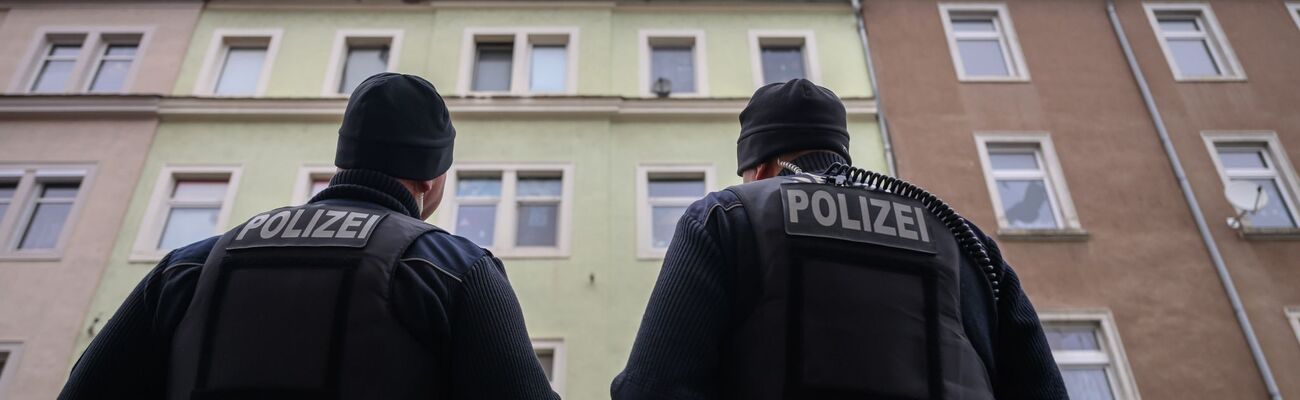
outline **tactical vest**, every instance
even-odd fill
[[[281,208],[259,214],[221,237],[203,266],[194,296],[171,342],[168,399],[436,399],[441,389],[435,377],[446,375],[433,350],[422,344],[398,323],[389,306],[388,290],[395,263],[415,239],[436,227],[391,211],[321,205]]]
[[[737,399],[930,399],[992,400],[993,396],[988,371],[965,335],[960,310],[959,275],[964,251],[946,223],[920,201],[881,190],[820,183],[824,177],[799,175],[767,179],[730,188],[740,199],[754,231],[753,249],[738,249],[741,274],[755,274],[755,308],[741,320],[728,346],[728,383],[723,391]]]

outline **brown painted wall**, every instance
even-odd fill
[[[889,120],[901,176],[940,194],[989,233],[998,228],[974,138],[975,132],[1049,132],[1087,239],[1080,241],[1033,241],[1001,234],[996,236],[1039,311],[1104,308],[1113,312],[1140,394],[1147,399],[1263,398],[1266,392],[1164,153],[1101,0],[1012,0],[1006,2],[1032,80],[1025,83],[964,83],[957,80],[936,1],[900,0],[867,0],[864,10],[872,43],[883,104]],[[1222,244],[1258,327],[1273,358],[1279,376],[1298,370],[1295,337],[1284,319],[1281,304],[1296,304],[1295,264],[1285,269],[1285,259],[1299,260],[1296,243]],[[1259,35],[1257,49],[1244,45],[1237,50],[1248,72],[1262,79],[1242,86],[1275,85],[1267,94],[1220,94],[1248,99],[1222,113],[1263,114],[1243,122],[1214,118],[1209,125],[1296,132],[1296,98],[1272,92],[1300,88],[1278,69],[1269,74],[1246,54],[1290,52],[1291,56],[1273,58],[1279,68],[1284,60],[1300,66],[1300,35],[1278,38],[1284,17],[1281,2],[1271,2],[1274,22],[1250,28]],[[1199,134],[1173,133],[1221,243],[1238,241],[1221,223],[1230,213]],[[1160,70],[1167,82],[1169,73],[1138,2],[1123,4],[1125,26],[1148,70]],[[1220,19],[1242,18],[1224,29],[1253,24],[1267,8],[1242,5],[1242,11],[1221,11]],[[1289,107],[1291,128],[1278,124]],[[1292,377],[1286,393],[1300,396]],[[1265,259],[1269,267],[1254,267],[1252,258]],[[1202,92],[1183,92],[1184,98],[1210,95]],[[1249,266],[1265,273],[1237,272]],[[1178,91],[1168,82],[1158,90]],[[1225,85],[1204,90],[1231,90]],[[1178,125],[1173,131],[1194,129]]]

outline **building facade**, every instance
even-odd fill
[[[996,2],[866,0],[864,8],[885,116],[900,176],[938,192],[998,240],[1044,320],[1049,339],[1073,397],[1095,399],[1189,399],[1268,398],[1270,393],[1210,252],[1219,251],[1282,396],[1300,397],[1300,352],[1296,305],[1300,304],[1296,168],[1287,160],[1300,154],[1299,78],[1293,73],[1300,60],[1300,20],[1296,4],[1274,0],[1214,1],[1189,3],[1118,1],[1114,10],[1125,37],[1118,36],[1105,1],[1012,1]],[[1271,199],[1236,229],[1223,222],[1239,214],[1224,197],[1226,183],[1255,182]],[[1156,122],[1162,121],[1212,239],[1205,242],[1160,137]],[[1130,45],[1160,117],[1154,118],[1125,55],[1122,42]]]
[[[114,4],[69,4],[61,2],[4,2],[0,7],[0,69],[0,186],[0,399],[48,399],[56,397],[66,378],[77,340],[84,335],[83,319],[107,263],[157,126],[156,108],[160,95],[170,92],[200,9],[200,3],[133,4],[128,10]]]
[[[189,44],[182,53],[178,78],[158,106],[159,125],[119,228],[104,275],[78,334],[80,350],[166,250],[225,230],[266,209],[303,202],[331,176],[336,134],[349,89],[371,72],[394,71],[427,77],[447,99],[458,134],[455,158],[442,207],[429,221],[480,243],[502,258],[522,305],[530,334],[558,392],[572,399],[606,399],[612,378],[624,365],[676,220],[686,205],[707,192],[735,184],[735,143],[739,130],[737,116],[754,89],[766,82],[808,76],[846,99],[854,160],[872,169],[883,169],[884,159],[874,117],[874,102],[854,13],[848,3],[741,2],[699,5],[676,2],[439,2],[427,3],[326,1],[267,6],[250,2],[209,1],[204,6]]]

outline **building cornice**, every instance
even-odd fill
[[[50,96],[0,95],[0,117],[39,118],[127,116],[155,115],[167,121],[201,120],[236,121],[269,119],[280,120],[340,120],[346,107],[347,98],[283,98],[165,97],[153,95],[115,95],[101,96],[79,95]],[[504,115],[546,117],[591,117],[595,118],[646,117],[718,117],[735,118],[748,102],[747,98],[674,99],[564,96],[560,97],[445,97],[448,107],[457,118],[493,118]],[[876,108],[875,100],[866,98],[843,99],[849,115],[874,115]]]
[[[769,2],[671,2],[649,3],[622,3],[615,1],[471,1],[451,0],[412,4],[368,4],[319,2],[315,3],[300,3],[210,2],[205,7],[210,10],[255,11],[380,11],[445,10],[468,10],[475,9],[498,10],[508,9],[521,10],[550,9],[612,9],[622,11],[655,12],[851,12],[851,6],[847,3]]]

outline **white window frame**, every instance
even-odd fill
[[[711,164],[644,164],[638,166],[636,171],[637,175],[636,186],[637,258],[643,260],[663,259],[666,253],[667,248],[656,248],[652,247],[653,229],[651,210],[654,205],[673,205],[688,206],[699,199],[678,198],[667,200],[662,203],[652,204],[648,191],[649,179],[651,175],[665,173],[681,173],[702,174],[704,179],[705,193],[715,190],[715,166]]]
[[[9,93],[32,93],[32,87],[38,77],[51,45],[80,41],[81,48],[63,91],[42,94],[73,93],[87,93],[94,76],[107,44],[119,41],[121,37],[134,36],[138,37],[136,54],[119,93],[131,92],[143,58],[150,44],[154,30],[154,26],[132,26],[112,27],[90,26],[43,26],[38,28],[20,64],[19,73],[15,74],[9,88]],[[112,91],[98,94],[113,94]]]
[[[194,95],[199,96],[244,97],[246,96],[257,97],[264,96],[268,86],[283,32],[282,28],[243,29],[219,28],[214,30],[208,49],[204,57],[200,71],[193,90]],[[258,86],[252,95],[224,95],[215,93],[216,85],[223,70],[228,50],[232,45],[236,45],[266,41],[266,55],[258,79]]]
[[[122,88],[115,92],[101,92],[97,94],[127,93],[134,81],[141,59],[143,46],[145,41],[144,34],[140,33],[103,32],[95,36],[97,40],[94,49],[93,58],[87,67],[80,91],[89,93],[103,61],[109,58],[105,53],[110,45],[119,45],[133,42],[129,37],[136,37],[136,53],[130,57],[131,65],[123,82]],[[119,61],[122,56],[114,56]]]
[[[311,190],[313,181],[321,178],[334,176],[337,172],[338,168],[332,165],[305,165],[300,167],[297,176],[293,194],[291,198],[291,204],[300,205],[307,203],[312,197]]]
[[[1234,52],[1209,3],[1144,3],[1146,15],[1173,75],[1175,80],[1182,82],[1227,81],[1246,81],[1246,74]],[[1175,58],[1168,45],[1167,34],[1161,31],[1157,16],[1161,13],[1178,13],[1197,14],[1203,30],[1202,34],[1173,34],[1174,36],[1186,38],[1203,38],[1208,46],[1213,60],[1220,71],[1220,76],[1198,76],[1190,77],[1182,75]]]
[[[324,97],[330,97],[347,98],[349,94],[339,93],[339,87],[342,83],[346,60],[351,47],[355,45],[366,45],[385,44],[389,47],[387,64],[385,72],[395,72],[398,64],[404,30],[398,29],[341,29],[336,31],[326,75],[321,94]]]
[[[472,96],[510,95],[523,96],[542,96],[573,95],[577,93],[579,41],[579,28],[575,27],[472,27],[464,29],[461,48],[459,73],[457,91]],[[477,60],[477,45],[481,36],[513,36],[512,48],[511,77],[510,89],[506,91],[473,91],[474,72]],[[539,92],[535,93],[531,91],[531,57],[534,37],[546,37],[548,36],[566,36],[566,89],[560,92]]]
[[[1056,324],[1067,325],[1083,325],[1096,327],[1098,335],[1098,343],[1102,353],[1101,357],[1093,351],[1052,351],[1053,355],[1058,365],[1105,365],[1108,381],[1111,386],[1114,400],[1141,400],[1114,317],[1109,310],[1102,309],[1098,310],[1088,309],[1085,310],[1057,310],[1040,312],[1039,317],[1044,325]]]
[[[986,183],[1000,229],[1006,231],[1047,232],[1058,231],[1083,230],[1065,180],[1059,160],[1049,133],[1043,132],[1003,133],[991,133],[977,132],[975,136]],[[989,154],[990,147],[1013,146],[1036,147],[1042,176],[1022,176],[1025,178],[1042,177],[1046,182],[1050,202],[1059,226],[1053,229],[1015,228],[1008,223],[997,186],[997,179],[1003,177],[1014,178],[1018,176],[1008,176],[1006,172],[995,172],[991,164]]]
[[[11,383],[15,381],[13,377],[17,372],[17,366],[21,358],[23,351],[23,347],[21,342],[11,341],[0,341],[0,351],[10,353],[5,363],[3,370],[0,370],[0,398],[6,397],[7,390]]]
[[[657,96],[651,91],[650,85],[651,63],[651,48],[650,41],[654,39],[690,39],[694,41],[693,54],[696,87],[694,93],[684,93],[672,92],[668,97],[698,98],[709,97],[708,69],[706,39],[704,31],[697,29],[643,29],[638,31],[639,61],[639,87],[638,92],[643,97],[652,98]]]
[[[242,166],[238,165],[167,165],[162,168],[155,182],[150,201],[138,230],[132,252],[129,258],[129,262],[157,262],[171,250],[157,249],[170,208],[170,200],[177,181],[191,179],[202,179],[225,178],[229,184],[219,212],[213,235],[218,234],[226,228],[239,185]]]
[[[501,176],[501,194],[498,200],[493,245],[486,247],[496,255],[503,258],[564,258],[569,256],[572,220],[574,168],[572,163],[475,163],[471,162],[454,164],[447,176],[442,204],[437,220],[440,227],[454,234],[456,227],[456,216],[459,204],[456,192],[460,173],[469,172],[499,172]],[[517,199],[516,195],[517,177],[520,172],[526,173],[539,172],[560,172],[562,189],[557,219],[556,247],[515,246],[517,227]]]
[[[805,78],[813,82],[821,82],[821,73],[814,31],[810,30],[749,30],[748,34],[751,56],[751,62],[754,85],[756,89],[764,85],[765,78],[763,74],[762,54],[762,48],[765,41],[790,41],[797,40],[802,41],[801,46],[804,60]]]
[[[1286,7],[1287,7],[1288,12],[1296,24],[1298,29],[1300,29],[1300,3],[1287,3]]]
[[[1300,306],[1292,306],[1285,308],[1284,312],[1296,336],[1298,342],[1300,342]]]
[[[4,215],[0,217],[0,261],[58,261],[62,256],[78,221],[82,209],[88,201],[88,192],[92,186],[95,167],[90,165],[38,164],[30,165],[0,165],[0,178],[19,181],[14,194]],[[72,205],[54,249],[20,250],[18,246],[34,212],[40,195],[38,186],[44,183],[54,182],[79,180],[77,196],[72,200]]]
[[[566,383],[566,352],[564,340],[561,338],[537,338],[531,340],[534,352],[540,349],[551,350],[553,359],[551,384],[552,390],[562,397],[564,396],[564,390]]]
[[[1027,82],[1031,78],[1006,3],[939,3],[939,8],[946,38],[958,80],[962,82]],[[972,75],[967,74],[957,43],[960,36],[971,37],[978,36],[985,39],[997,38],[1001,46],[1009,75],[1004,77]],[[997,32],[989,34],[956,33],[952,26],[952,17],[954,13],[984,13],[993,14]]]
[[[1270,131],[1203,131],[1202,136],[1209,152],[1215,168],[1225,189],[1229,183],[1231,178],[1223,166],[1218,153],[1218,144],[1247,144],[1262,145],[1262,149],[1269,157],[1268,161],[1272,163],[1272,177],[1285,197],[1283,200],[1290,211],[1294,222],[1300,224],[1300,196],[1300,180],[1276,132]],[[1242,211],[1233,207],[1234,211],[1238,213]],[[1260,174],[1259,178],[1269,177]]]

